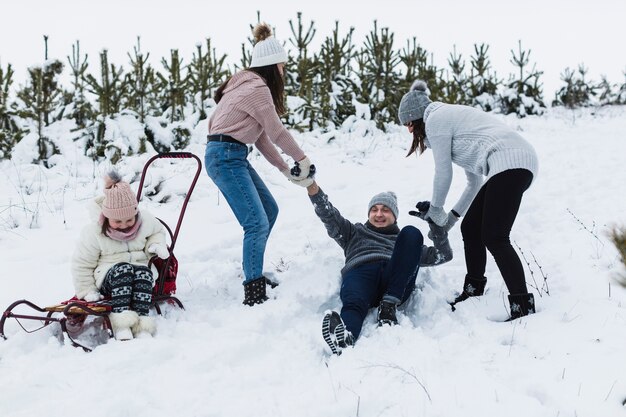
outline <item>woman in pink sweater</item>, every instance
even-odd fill
[[[215,95],[217,106],[209,120],[209,133],[205,156],[205,165],[208,174],[225,197],[244,231],[243,247],[244,295],[244,304],[251,306],[266,301],[266,285],[268,281],[263,275],[263,262],[266,243],[278,214],[277,203],[264,183],[246,158],[248,153],[248,145],[254,144],[264,157],[291,181],[304,187],[311,185],[314,167],[278,117],[285,112],[283,70],[288,57],[284,48],[271,34],[271,30],[267,24],[259,24],[254,29],[255,42],[250,68],[237,73],[218,88]],[[277,150],[276,145],[295,161],[294,167],[290,169]]]

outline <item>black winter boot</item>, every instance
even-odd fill
[[[466,275],[463,287],[462,293],[456,297],[454,301],[450,303],[453,312],[455,310],[455,304],[467,300],[468,298],[483,295],[487,280],[486,277],[476,278]]]
[[[250,306],[257,304],[261,304],[269,299],[266,295],[266,288],[267,282],[265,278],[266,277],[262,277],[251,281],[244,284],[244,297],[243,304]]]
[[[354,339],[351,333],[346,329],[343,321],[338,313],[334,311],[326,313],[323,319],[322,326],[322,335],[326,343],[327,343],[333,354],[340,355],[342,350],[343,349],[354,345]]]
[[[386,301],[381,301],[381,302],[378,308],[378,315],[377,319],[379,327],[386,324],[391,325],[397,325],[398,323],[396,315],[396,304],[392,302]]]
[[[511,321],[524,316],[535,313],[535,306],[534,297],[532,293],[528,293],[524,294],[514,294],[508,295],[510,305],[511,317],[505,321]]]

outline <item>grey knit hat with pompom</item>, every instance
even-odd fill
[[[406,125],[410,122],[423,118],[425,110],[431,102],[429,95],[429,91],[425,82],[421,80],[416,80],[412,85],[410,91],[403,96],[401,100],[398,112],[399,120],[402,125]]]

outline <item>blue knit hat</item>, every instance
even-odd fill
[[[426,83],[421,80],[416,80],[412,85],[410,91],[403,96],[401,100],[398,112],[398,116],[401,124],[406,125],[410,122],[423,118],[425,110],[430,103],[432,102],[429,97],[429,92]]]
[[[368,217],[371,208],[378,204],[382,204],[390,209],[396,220],[397,220],[398,216],[398,207],[397,198],[395,193],[391,191],[387,191],[375,195],[370,201],[368,207]]]

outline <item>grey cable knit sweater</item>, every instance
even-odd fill
[[[342,274],[355,267],[364,263],[381,260],[390,260],[398,234],[382,234],[370,229],[366,225],[359,223],[354,224],[343,217],[340,213],[330,202],[327,195],[320,189],[318,193],[309,197],[314,207],[315,212],[324,224],[330,237],[338,243],[344,251],[345,257],[345,266],[341,269]],[[435,225],[431,225],[429,236],[434,241],[435,247],[423,245],[420,266],[425,267],[442,264],[452,259],[452,250],[449,244],[447,233]]]
[[[447,104],[434,102],[427,107],[424,116],[426,135],[425,145],[432,150],[435,163],[435,173],[431,205],[443,208],[451,184],[453,172],[452,167],[453,162],[464,169],[469,183],[453,209],[463,216],[483,184],[483,177],[486,177],[485,181],[497,174],[510,169],[527,169],[536,177],[538,170],[538,159],[533,146],[509,126],[483,111],[468,106]]]

